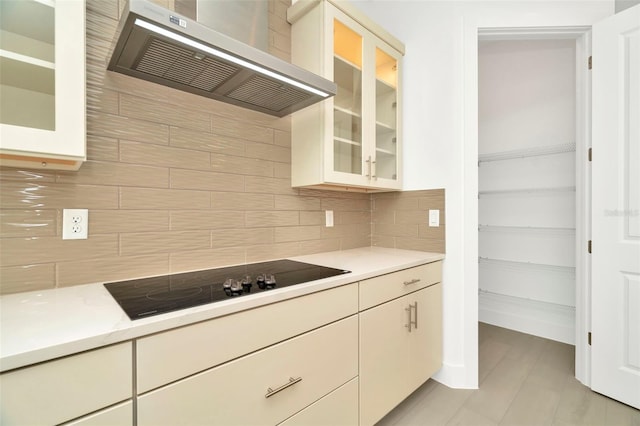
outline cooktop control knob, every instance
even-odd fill
[[[229,278],[223,284],[223,289],[227,296],[237,296],[243,294],[243,286],[241,281]]]
[[[267,289],[271,289],[275,287],[276,285],[276,280],[274,275],[272,274],[269,274],[265,275],[265,286]]]
[[[223,284],[223,289],[226,295],[228,296],[232,296],[231,290],[231,286],[233,281],[232,279],[227,279]]]
[[[252,285],[252,280],[250,276],[249,275],[245,275],[241,281],[241,283],[243,291],[249,293],[251,289]]]
[[[265,279],[265,275],[263,274],[261,274],[256,277],[256,283],[260,289],[264,290],[266,288]]]

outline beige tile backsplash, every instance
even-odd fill
[[[410,191],[393,193],[375,194],[372,198],[372,245],[443,253],[445,252],[445,193],[444,189],[425,191]],[[428,227],[428,209],[440,209],[440,227]]]
[[[444,228],[427,228],[425,210],[444,207],[444,190],[372,195],[290,188],[290,118],[275,118],[105,70],[122,0],[87,0],[87,142],[88,160],[78,172],[37,171],[9,168],[0,168],[0,294],[125,279],[373,245],[444,252]],[[286,18],[287,0],[270,0],[270,46],[274,55],[289,60],[290,33]],[[61,240],[62,208],[89,208],[89,238],[85,240]],[[324,228],[324,210],[334,210],[335,227]],[[156,2],[173,9],[174,0],[161,0]]]

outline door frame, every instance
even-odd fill
[[[466,165],[477,164],[478,152],[478,40],[572,39],[576,41],[576,238],[575,246],[576,268],[575,358],[575,377],[584,384],[590,387],[590,375],[591,355],[588,337],[591,327],[591,265],[587,247],[588,241],[591,237],[591,168],[588,159],[588,150],[591,146],[591,78],[587,67],[588,59],[591,53],[591,26],[547,27],[488,27],[466,22],[464,38],[464,123],[464,161]],[[464,187],[465,207],[468,213],[465,226],[466,241],[477,241],[478,219],[478,173],[465,173]],[[468,249],[465,259],[465,269],[476,281],[476,288],[478,288],[478,245]]]

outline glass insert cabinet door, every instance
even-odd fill
[[[292,26],[292,62],[335,82],[336,95],[292,115],[292,186],[343,191],[376,192],[402,190],[402,64],[405,48],[403,43],[347,2],[331,0],[309,1],[297,1],[288,9],[288,18]]]
[[[358,175],[362,175],[363,141],[362,103],[363,99],[363,37],[335,18],[333,24],[334,38],[334,53],[333,57],[334,75],[334,81],[337,86],[337,93],[334,99],[334,109],[333,113],[334,133],[333,137],[334,171],[339,172]]]
[[[397,123],[397,115],[398,95],[397,91],[398,75],[398,60],[378,47],[375,54],[376,68],[375,97],[376,112],[375,127],[375,161],[372,174],[373,179],[381,178],[393,180],[397,179],[397,161],[398,155],[397,144],[398,140]]]
[[[51,130],[55,130],[55,67],[56,60],[54,52],[55,34],[55,9],[51,5],[31,0],[11,1],[2,0],[0,4],[0,19],[2,34],[0,41],[2,52],[0,59],[0,96],[2,104],[2,112],[0,120],[5,124]]]
[[[83,0],[0,0],[0,164],[17,167],[77,170],[86,158],[85,129],[85,4]]]
[[[398,124],[399,72],[400,54],[380,40],[365,28],[350,20],[342,20],[343,16],[336,11],[332,19],[333,41],[333,79],[337,86],[337,93],[333,100],[332,122],[333,130],[333,171],[339,178],[354,184],[374,188],[394,188],[398,186],[399,130]]]

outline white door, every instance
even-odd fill
[[[617,14],[593,26],[593,61],[592,80],[593,84],[592,137],[593,154],[592,177],[592,372],[591,386],[593,390],[640,409],[640,4]]]

